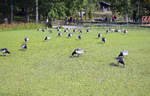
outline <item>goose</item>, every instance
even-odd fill
[[[56,27],[56,29],[61,29],[58,27],[60,26]]]
[[[62,36],[62,32],[58,32],[58,36],[61,37]]]
[[[37,31],[41,31],[43,29],[39,28],[38,27]]]
[[[82,38],[81,34],[79,34],[78,37],[79,40],[83,39]]]
[[[106,34],[109,33],[109,30],[106,30]]]
[[[48,30],[48,27],[44,28],[47,30]]]
[[[72,33],[69,33],[68,36],[68,38],[72,37]]]
[[[112,32],[116,31],[114,30],[116,29],[109,28],[108,30]]]
[[[79,57],[81,53],[82,54],[86,51],[82,50],[84,49],[78,48],[76,49],[72,52],[72,56],[75,56],[77,53],[78,58]]]
[[[24,40],[26,42],[30,39],[27,37],[25,37]]]
[[[65,29],[64,32],[65,33],[69,31]]]
[[[57,36],[61,37],[62,36],[62,32],[58,32],[58,35]]]
[[[104,36],[102,39],[103,44],[104,43],[106,42],[106,38]]]
[[[50,33],[53,33],[52,30],[47,31]]]
[[[45,30],[43,29],[40,31],[45,32]]]
[[[57,27],[57,31],[60,31],[60,29],[61,28]]]
[[[73,29],[73,32],[76,32],[76,29]]]
[[[124,34],[125,34],[129,32],[125,29],[122,30]]]
[[[128,56],[128,51],[127,50],[123,50],[123,52],[122,50],[118,56],[119,57],[120,56],[125,57],[123,56]]]
[[[114,33],[115,32],[121,32],[123,30],[119,29],[115,29]]]
[[[80,28],[79,32],[82,33],[82,30]]]
[[[99,38],[103,35],[101,33],[98,33],[98,38]]]
[[[50,36],[46,36],[44,40],[48,40],[52,38]]]
[[[87,29],[86,32],[88,33],[90,30],[91,29]]]
[[[1,50],[0,48],[0,52],[4,53],[3,54],[2,56],[7,56],[4,54],[10,54],[10,50],[9,52],[7,48],[2,48]]]
[[[27,49],[27,44],[23,44],[20,46],[24,49]]]
[[[65,29],[69,31],[69,28],[67,28]]]
[[[116,59],[118,63],[119,66],[119,63],[123,64],[123,67],[125,67],[124,58],[122,56],[118,56]]]

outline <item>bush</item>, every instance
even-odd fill
[[[93,15],[92,14],[92,10],[90,8],[88,14],[89,19],[92,19]]]
[[[9,25],[1,24],[0,27],[0,31],[9,30],[14,30],[27,29],[35,29],[40,28],[44,28],[46,27],[42,24],[38,24],[40,23],[36,24],[38,23],[21,23],[17,24],[7,24]]]

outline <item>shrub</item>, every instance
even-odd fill
[[[44,28],[46,27],[42,24],[38,24],[40,23],[36,24],[38,23],[20,23],[16,24],[7,24],[9,25],[1,24],[0,27],[0,31],[9,30],[14,30],[27,29],[35,29],[40,28]]]
[[[90,8],[88,14],[89,19],[92,19],[93,16],[92,11]]]

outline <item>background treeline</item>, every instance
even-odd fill
[[[100,6],[100,4],[99,4],[101,0],[0,0],[0,23],[7,23],[5,24],[16,22],[40,22],[44,20],[48,19],[51,21],[58,19],[62,19],[65,20],[65,18],[72,16],[77,18],[80,18],[77,14],[83,11],[85,12],[87,17],[90,18],[92,18],[92,12],[99,10]],[[127,17],[125,18],[127,19],[131,18],[134,22],[138,22],[142,16],[146,15],[150,15],[150,0],[103,0],[111,4],[111,9],[113,12],[113,14],[117,13],[118,14],[121,16]],[[87,19],[85,18],[81,18],[82,19]]]

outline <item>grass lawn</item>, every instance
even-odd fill
[[[78,32],[73,34],[72,38],[67,38],[67,33],[64,33],[62,37],[57,37],[56,29],[53,29],[53,33],[44,32],[40,32],[35,30],[26,30],[6,31],[0,32],[0,48],[8,48],[12,55],[0,56],[0,96],[150,96],[150,29],[142,28],[128,28],[128,34],[124,35],[121,33],[113,33],[105,34],[105,30],[109,28],[97,27],[92,27],[90,32],[87,34],[84,27],[82,35],[82,40],[77,40]],[[123,48],[129,51],[129,56],[125,58],[126,68],[123,68],[121,64],[118,66],[111,66],[112,63],[117,63],[115,58]],[[84,55],[83,53],[79,58],[70,58],[72,51],[76,48],[81,48],[87,51]],[[20,46],[24,41],[24,37],[29,37],[28,48],[27,50],[23,51]],[[102,34],[107,40],[105,44],[102,44],[101,39],[97,39],[97,32],[103,33]],[[51,36],[51,39],[47,41],[43,41],[46,35]]]

